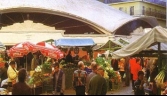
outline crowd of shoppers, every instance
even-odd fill
[[[148,67],[149,63],[149,60],[142,60],[142,58],[128,57],[126,58],[116,59],[112,59],[111,62],[111,67],[113,67],[114,71],[119,71],[120,74],[123,82],[123,86],[129,86],[130,79],[131,77],[132,83],[132,90],[134,90],[134,93],[144,95],[143,90],[145,91],[143,82],[143,76],[146,76],[147,80],[150,78],[151,83],[155,85],[155,81],[153,79],[157,74],[157,66],[158,65],[154,64],[154,69],[150,71],[150,67]],[[104,77],[104,72],[105,70],[94,61],[91,62],[90,68],[86,66],[82,60],[76,63],[78,64],[78,69],[73,72],[73,77],[72,79],[73,87],[76,93],[76,95],[104,95],[107,93],[108,87],[106,79]],[[5,63],[1,68],[0,72],[1,80],[1,87],[6,88],[10,86],[11,87],[15,88],[16,89],[12,89],[12,93],[15,94],[23,94],[27,95],[28,94],[32,95],[32,90],[25,82],[27,73],[26,75],[25,69],[18,70],[17,65],[17,64],[15,60],[13,59],[8,62],[10,63]],[[65,74],[61,68],[59,66],[60,61],[55,61],[53,62],[52,63],[53,67],[52,65],[53,71],[52,69],[53,85],[53,94],[56,95],[63,95],[65,91]],[[31,68],[33,71],[35,68],[35,66],[39,65],[39,63],[35,63],[37,58],[36,59],[36,54],[34,54],[34,58],[32,59]],[[67,57],[70,57],[65,59],[63,59],[67,62],[73,62],[69,60],[73,58],[71,58],[71,52],[69,52]],[[17,92],[15,92],[17,88],[17,90],[21,90],[19,86],[23,86],[23,89],[25,86],[25,90]],[[156,87],[154,87],[152,91],[152,94],[156,94]],[[27,93],[23,92],[27,90]],[[142,70],[145,69],[145,72]],[[144,62],[144,64],[141,63]]]

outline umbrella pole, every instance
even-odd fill
[[[26,71],[27,69],[27,54],[26,56]]]

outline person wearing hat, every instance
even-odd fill
[[[12,61],[8,64],[10,64],[7,70],[8,82],[8,86],[12,87],[13,84],[16,83],[18,75],[18,72],[16,68],[16,62],[14,61]]]

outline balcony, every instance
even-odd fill
[[[136,1],[134,0],[100,0],[98,1],[102,1],[102,2],[107,4],[112,3],[116,3],[123,2]],[[141,0],[139,1],[149,2],[155,4],[161,5],[162,6],[166,6],[166,2],[161,0]],[[135,0],[138,1],[140,0]]]
[[[160,11],[149,11],[149,10],[143,10],[142,13],[139,14],[135,14],[136,13],[140,12],[140,10],[135,10],[132,12],[129,13],[130,15],[146,15],[146,16],[153,16],[157,18],[160,18],[160,19],[166,19],[166,13],[165,12],[160,12]],[[134,14],[132,14],[133,12]],[[127,12],[124,12],[127,13]],[[131,13],[131,14],[130,13]]]
[[[142,15],[152,16],[163,19],[166,19],[166,13],[165,12],[161,12],[157,11],[159,12],[145,10],[144,12],[146,13]]]

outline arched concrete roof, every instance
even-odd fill
[[[39,12],[43,13],[56,14],[67,17],[75,19],[86,23],[100,30],[104,33],[108,33],[113,32],[118,28],[127,22],[131,21],[136,18],[129,15],[123,12],[113,8],[110,6],[95,0],[0,0],[0,13],[17,12]],[[140,19],[138,16],[137,19]]]

